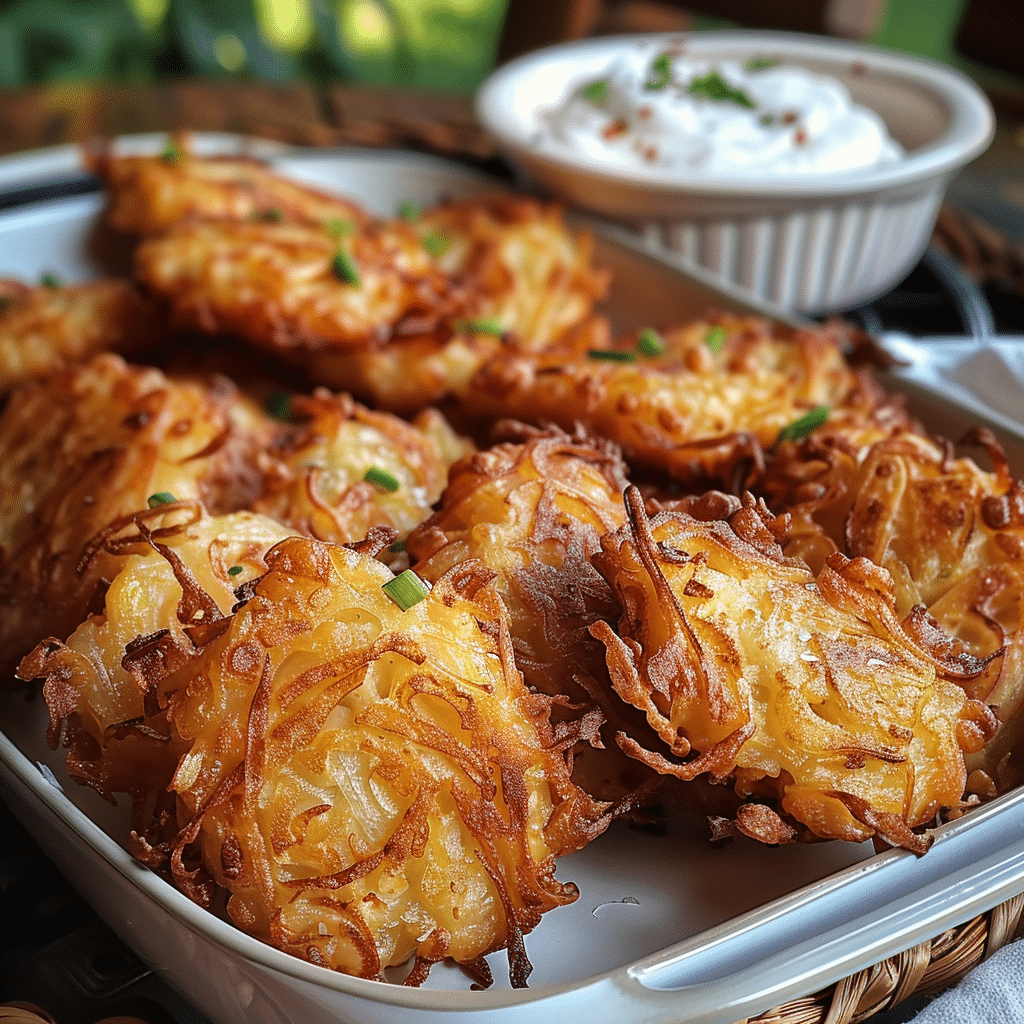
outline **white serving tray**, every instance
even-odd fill
[[[467,1024],[501,1024],[526,1018],[538,1024],[563,1024],[570,1016],[585,1015],[595,1022],[728,1024],[813,992],[987,910],[1024,890],[1024,790],[1016,791],[939,830],[936,843],[923,859],[898,850],[874,856],[870,846],[835,843],[774,849],[743,841],[712,849],[699,819],[670,817],[667,835],[655,836],[620,824],[579,853],[559,861],[558,877],[579,884],[580,900],[545,916],[525,942],[535,968],[527,991],[509,988],[504,953],[490,957],[496,984],[477,993],[460,970],[439,965],[419,990],[331,973],[272,949],[199,908],[124,852],[128,808],[111,808],[94,793],[67,781],[62,751],[50,752],[44,741],[46,710],[41,699],[7,692],[0,699],[0,793],[50,857],[109,924],[157,973],[217,1024],[315,1024],[320,1021],[385,1021],[389,1024],[438,1024],[455,1013]],[[96,223],[103,199],[97,194],[81,194],[0,212],[0,275],[33,279],[50,270],[73,282],[123,267],[123,253]],[[425,203],[494,189],[497,183],[456,165],[413,154],[293,151],[268,144],[259,148],[293,176],[350,194],[376,213],[389,214],[403,198]],[[699,316],[709,306],[781,316],[781,312],[649,254],[625,233],[598,227],[597,259],[616,272],[610,311],[621,328]],[[0,161],[0,191],[74,179],[73,152],[61,149]],[[917,401],[947,424],[960,414],[936,393],[916,387]],[[999,431],[1019,469],[1024,465],[1024,430],[990,421]],[[244,148],[238,138],[206,137],[204,147]],[[163,141],[150,136],[131,145],[156,147]]]

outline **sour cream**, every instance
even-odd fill
[[[625,54],[601,74],[582,83],[547,119],[553,144],[608,166],[642,167],[727,178],[783,177],[846,173],[896,164],[904,154],[875,112],[852,102],[848,89],[837,79],[758,57],[746,63],[690,57],[682,52],[644,47]]]

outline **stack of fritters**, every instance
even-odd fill
[[[179,140],[159,156],[93,158],[110,187],[110,225],[141,238],[134,261],[141,293],[120,282],[29,290],[12,284],[0,320],[3,387],[16,386],[0,416],[0,631],[8,672],[43,681],[53,743],[64,742],[70,774],[110,799],[133,799],[132,851],[205,906],[226,892],[228,914],[245,931],[308,961],[370,978],[412,958],[410,985],[447,957],[487,980],[486,954],[506,947],[513,985],[530,974],[522,936],[576,891],[554,878],[554,858],[579,848],[654,795],[711,810],[713,836],[773,842],[870,839],[924,852],[929,825],[1021,781],[1024,493],[991,435],[977,434],[995,468],[988,473],[929,436],[850,359],[857,340],[843,325],[798,330],[713,312],[689,325],[651,325],[616,339],[595,307],[608,285],[586,236],[567,230],[557,209],[506,195],[371,218],[354,203],[287,181],[253,160],[195,158]],[[220,361],[237,381],[130,365],[103,350],[133,345],[167,367],[189,363],[174,326],[234,345]],[[432,406],[441,400],[475,445]]]

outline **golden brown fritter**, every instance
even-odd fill
[[[70,286],[51,286],[30,287],[11,280],[0,280],[0,397],[21,382],[40,378],[105,351],[129,354],[146,347],[158,346],[168,335],[166,319],[125,281],[105,280]]]
[[[86,619],[64,643],[54,638],[42,642],[19,665],[18,676],[25,679],[44,678],[43,692],[50,712],[49,742],[54,749],[61,740],[68,749],[66,761],[70,775],[113,802],[115,792],[131,793],[143,821],[160,792],[166,790],[182,752],[146,722],[147,712],[139,682],[123,661],[135,639],[165,632],[180,642],[228,614],[238,599],[234,590],[267,570],[262,556],[275,544],[289,535],[289,531],[274,520],[245,511],[209,517],[198,502],[177,502],[141,511],[125,520],[123,528],[103,535],[102,546],[113,572],[100,610]]]
[[[582,730],[573,777],[584,789],[604,799],[620,799],[648,775],[624,762],[614,742],[615,723],[623,716],[617,701],[609,700],[602,647],[588,635],[588,627],[598,620],[616,617],[619,609],[613,592],[589,562],[600,547],[601,536],[625,522],[621,493],[626,485],[623,464],[614,446],[581,433],[569,435],[556,428],[538,432],[509,423],[504,430],[522,440],[495,445],[454,465],[439,510],[410,535],[406,547],[415,572],[432,581],[467,559],[479,559],[497,572],[497,589],[510,614],[516,663],[529,685],[544,693],[570,701],[566,731],[574,720]]]
[[[449,204],[426,211],[409,222],[463,298],[444,323],[416,337],[394,337],[388,345],[368,349],[320,351],[311,357],[309,366],[312,379],[368,397],[379,407],[404,412],[418,409],[464,389],[471,376],[486,359],[503,349],[527,352],[565,349],[575,332],[601,333],[604,321],[592,322],[595,303],[605,296],[609,275],[592,264],[592,239],[587,234],[568,230],[558,209],[527,198],[500,196]],[[604,335],[589,344],[602,344]]]
[[[731,484],[738,469],[760,461],[762,450],[773,445],[782,430],[818,408],[839,406],[867,384],[843,359],[844,332],[838,326],[781,333],[759,319],[722,316],[716,323],[698,322],[663,333],[663,354],[647,356],[635,347],[635,336],[610,351],[595,350],[567,362],[560,356],[500,352],[474,376],[461,399],[469,412],[490,417],[508,415],[532,422],[554,421],[566,427],[579,420],[590,431],[619,443],[629,462],[688,483],[705,479]]]
[[[132,367],[115,355],[101,355],[83,367],[55,374],[43,382],[23,385],[12,394],[0,418],[0,645],[5,678],[21,657],[45,636],[67,637],[85,617],[116,568],[100,545],[88,547],[111,523],[144,507],[153,494],[200,500],[215,513],[245,507],[254,499],[259,482],[252,448],[259,443],[259,416],[224,378],[210,383],[169,379],[156,369]]]
[[[162,634],[139,640],[129,655],[151,702],[164,704],[170,744],[185,749],[170,786],[178,801],[177,835],[167,843],[140,841],[140,850],[151,863],[168,856],[174,881],[193,899],[208,906],[216,884],[229,891],[228,914],[242,929],[304,960],[363,977],[381,978],[384,967],[415,957],[414,980],[422,980],[429,964],[447,957],[484,971],[483,955],[507,947],[513,984],[524,984],[530,968],[522,942],[543,912],[576,899],[576,888],[554,880],[554,857],[584,844],[607,825],[606,809],[575,788],[546,724],[545,700],[527,692],[514,666],[504,610],[491,585],[492,574],[479,563],[462,565],[439,581],[427,597],[405,611],[381,589],[394,577],[372,554],[290,537],[266,554],[267,572],[243,590],[241,607],[192,644]],[[168,823],[156,822],[151,839]]]
[[[263,162],[252,158],[221,156],[203,157],[192,154],[184,138],[170,142],[161,155],[115,156],[109,149],[86,156],[88,168],[105,180],[108,197],[107,222],[117,230],[142,236],[157,235],[183,220],[252,220],[270,223],[282,221],[319,224],[338,218],[361,224],[367,217],[354,202],[284,178]]]
[[[155,295],[168,302],[176,325],[210,333],[227,333],[276,351],[313,351],[382,344],[394,335],[429,330],[449,311],[453,289],[415,233],[404,223],[372,225],[339,236],[336,226],[234,222],[180,223],[161,236],[144,241],[135,252],[135,272],[140,282]]]
[[[721,519],[710,509],[705,521],[680,513],[661,513],[649,521],[637,490],[627,491],[629,525],[606,537],[595,562],[624,605],[618,634],[604,623],[592,630],[605,643],[613,685],[621,698],[644,711],[650,728],[642,735],[619,738],[624,748],[657,770],[688,780],[703,774],[731,782],[738,794],[749,799],[732,827],[765,842],[788,842],[808,835],[859,841],[874,836],[923,853],[928,840],[912,832],[945,808],[959,807],[967,780],[963,753],[979,750],[995,728],[991,713],[951,681],[980,671],[981,665],[949,654],[949,638],[921,612],[898,618],[890,576],[866,560],[833,555],[817,576],[782,554],[785,524],[748,498]]]
[[[254,507],[300,533],[336,543],[362,540],[373,526],[390,526],[401,538],[430,514],[432,504],[439,498],[445,486],[449,466],[471,450],[473,446],[456,435],[442,415],[434,409],[426,410],[411,424],[390,414],[368,410],[345,395],[334,395],[322,388],[310,396],[292,397],[290,415],[295,422],[260,458],[264,488]]]

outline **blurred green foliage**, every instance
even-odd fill
[[[426,86],[457,91],[472,91],[491,66],[505,0],[83,0],[0,0],[0,86],[7,87],[58,81],[143,81],[182,76],[229,77],[276,81],[304,78],[316,81],[363,80]],[[268,28],[268,14],[299,27],[291,39],[276,38]]]

